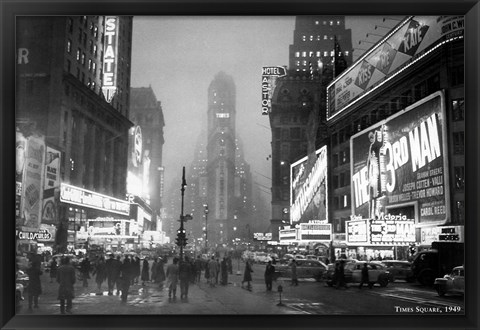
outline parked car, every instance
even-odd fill
[[[458,266],[453,268],[452,272],[443,276],[442,278],[436,278],[434,282],[434,287],[440,297],[444,297],[443,296],[448,293],[457,294],[464,294],[465,290],[465,274],[463,266]]]
[[[307,258],[305,256],[300,254],[296,254],[295,256],[294,254],[294,259],[297,260],[303,260]]]
[[[297,265],[297,278],[313,278],[317,281],[322,280],[327,269],[327,265],[320,261],[314,260],[301,259],[296,261]],[[291,277],[291,268],[290,264],[282,264],[275,267],[275,278],[284,277]]]
[[[294,260],[294,255],[292,254],[286,253],[288,254],[284,254],[278,261],[279,264],[288,264],[293,258]]]
[[[336,263],[341,262],[345,262],[344,267],[345,283],[360,283],[362,276],[361,271],[365,262],[366,261],[360,261],[354,260],[350,261],[344,260],[337,261],[335,263],[329,264],[327,271],[325,275],[326,282],[328,286],[332,286],[336,284],[335,273],[335,267]],[[389,272],[384,264],[377,263],[371,262],[367,262],[368,271],[369,277],[369,281],[373,283],[378,283],[382,287],[386,287],[389,282]]]
[[[267,253],[263,252],[255,252],[253,257],[253,261],[256,263],[259,263],[264,264],[271,260],[271,258]]]
[[[385,260],[380,263],[386,266],[390,276],[389,279],[390,282],[393,282],[397,280],[404,280],[408,282],[413,282],[415,279],[411,267],[411,263],[407,261],[395,260]]]

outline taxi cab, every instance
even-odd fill
[[[463,266],[458,266],[453,268],[452,272],[450,274],[446,274],[443,278],[436,278],[434,282],[434,287],[441,298],[446,294],[464,294],[465,290],[465,271]]]

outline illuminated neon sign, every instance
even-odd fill
[[[102,91],[107,102],[111,103],[114,95],[117,89],[117,65],[118,43],[118,17],[112,16],[106,16],[105,21],[105,31],[104,33],[105,37],[104,46],[103,69]]]
[[[271,111],[271,100],[276,83],[276,78],[286,76],[286,69],[283,67],[263,67],[262,70],[262,115],[268,115]]]
[[[130,215],[130,203],[122,200],[110,197],[87,190],[62,183],[60,189],[60,201],[76,205],[97,209],[104,211],[127,215]]]

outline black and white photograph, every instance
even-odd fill
[[[466,90],[466,16],[457,14],[365,15],[119,15],[113,9],[111,15],[28,15],[15,17],[15,111],[15,203],[15,290],[15,314],[26,318],[36,316],[62,317],[116,315],[218,315],[360,316],[433,317],[465,316],[468,308],[466,278],[469,222],[466,210]]]

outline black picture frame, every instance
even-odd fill
[[[477,0],[395,0],[391,1],[373,0],[312,0],[290,1],[245,0],[241,1],[202,0],[100,1],[28,1],[0,0],[1,19],[1,95],[0,121],[1,125],[0,198],[1,211],[0,230],[2,237],[0,244],[0,307],[0,325],[2,329],[145,329],[149,328],[182,329],[191,328],[280,329],[363,329],[478,329],[480,323],[478,309],[479,286],[478,281],[479,260],[478,195],[480,184],[478,176],[479,160],[479,110],[480,88],[479,83],[480,5]],[[307,14],[376,15],[466,15],[465,38],[465,58],[466,138],[465,145],[466,189],[465,196],[467,227],[465,231],[467,288],[465,307],[467,314],[459,316],[407,315],[389,316],[346,316],[328,315],[322,316],[220,315],[93,315],[49,316],[15,315],[13,283],[14,279],[14,234],[15,230],[14,213],[14,179],[12,175],[15,165],[15,112],[15,43],[15,17],[21,15],[106,15],[303,15]]]

